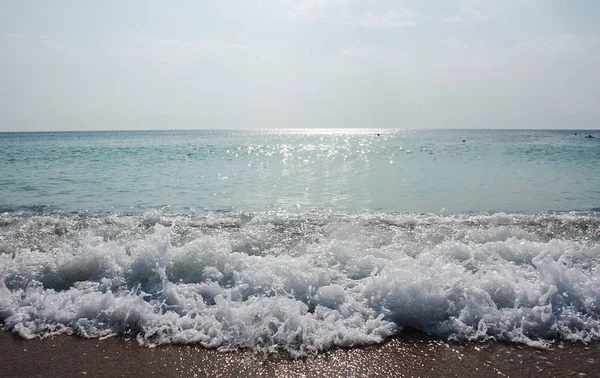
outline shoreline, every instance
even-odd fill
[[[114,337],[102,340],[65,335],[41,339],[25,340],[14,333],[2,331],[0,335],[0,361],[3,377],[44,377],[48,376],[71,377],[143,377],[151,375],[165,377],[358,377],[450,376],[471,377],[580,376],[598,376],[600,372],[600,341],[585,345],[581,343],[557,342],[546,349],[539,349],[519,344],[501,342],[453,343],[417,332],[408,332],[376,345],[352,348],[336,348],[303,358],[293,359],[282,353],[264,355],[250,351],[223,352],[194,345],[169,345],[152,348],[142,346],[136,341]]]

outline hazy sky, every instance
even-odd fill
[[[600,0],[500,0],[496,1],[456,0],[374,0],[122,1],[0,1],[0,131],[57,130],[334,127],[432,128],[600,128]]]

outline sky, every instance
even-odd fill
[[[370,0],[126,1],[18,1],[0,0],[0,131],[167,129],[325,128],[517,128],[600,129],[600,1],[594,0]]]

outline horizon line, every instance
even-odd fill
[[[319,131],[339,131],[343,130],[366,131],[407,131],[430,130],[442,131],[447,130],[455,130],[464,131],[475,130],[480,131],[484,130],[497,131],[507,130],[514,131],[575,131],[600,131],[600,129],[587,128],[577,129],[547,128],[433,128],[426,127],[420,128],[378,128],[340,127],[315,128],[297,127],[290,127],[288,128],[225,128],[213,129],[209,128],[169,129],[104,129],[68,130],[32,130],[16,131],[10,130],[4,131],[0,131],[0,134],[11,133],[62,133],[85,132],[123,132],[178,131],[300,131],[304,130]]]

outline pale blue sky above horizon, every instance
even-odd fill
[[[150,129],[339,128],[527,128],[596,129],[600,127],[600,0],[517,0],[495,1],[461,0],[419,1],[359,0],[137,1],[0,1],[0,131]]]

